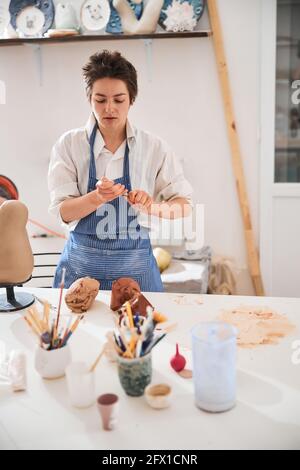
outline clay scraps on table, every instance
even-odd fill
[[[236,327],[238,331],[237,344],[241,347],[249,348],[264,344],[277,344],[280,338],[283,338],[292,332],[295,326],[291,324],[287,317],[272,310],[272,309],[265,307],[258,308],[258,307],[241,306],[237,308],[229,310],[223,310],[218,319],[231,324]]]
[[[172,297],[172,300],[179,305],[202,305],[203,303],[203,297],[199,295],[200,296],[191,296],[184,294],[178,294],[174,297]]]
[[[177,373],[183,378],[188,379],[189,379],[193,377],[193,373],[191,369],[184,369]]]

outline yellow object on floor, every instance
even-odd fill
[[[163,249],[159,247],[157,247],[153,249],[153,253],[158,265],[160,272],[162,272],[169,267],[170,263],[171,263],[172,257],[170,253],[168,251]]]

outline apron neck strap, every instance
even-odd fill
[[[94,189],[94,182],[96,178],[96,169],[94,151],[94,146],[98,127],[97,123],[96,123],[91,134],[89,139],[90,151],[90,156],[89,175],[88,188],[88,192]]]
[[[96,168],[94,150],[94,146],[96,138],[98,127],[97,123],[96,123],[91,134],[89,139],[90,151],[89,179],[88,184],[88,193],[94,189],[94,183],[97,178],[96,173]],[[123,178],[125,179],[126,185],[128,190],[131,191],[131,185],[129,167],[129,149],[128,144],[126,139],[126,145],[124,158],[123,165]]]

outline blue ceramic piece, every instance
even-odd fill
[[[123,33],[121,20],[119,15],[116,9],[114,8],[112,0],[109,0],[111,11],[109,22],[107,23],[106,30],[107,33],[116,34],[121,34]],[[140,19],[142,15],[143,11],[143,2],[136,4],[129,0],[129,3],[134,12],[137,19]]]
[[[118,356],[118,373],[120,382],[123,388],[127,395],[132,396],[142,396],[147,385],[151,382],[152,374],[152,368],[151,353],[148,355],[133,359],[126,359]]]
[[[194,12],[195,17],[197,21],[200,19],[204,11],[205,5],[205,0],[180,0],[180,3],[184,3],[187,2],[191,5],[193,6]],[[164,0],[164,2],[160,15],[158,23],[162,28],[166,29],[166,27],[164,24],[164,22],[166,18],[167,17],[165,12],[164,12],[173,2],[173,0]]]
[[[9,10],[11,17],[11,25],[16,31],[17,27],[16,20],[19,13],[25,8],[29,6],[33,6],[41,10],[45,17],[45,22],[43,27],[42,34],[44,34],[52,25],[54,20],[55,12],[54,5],[52,0],[10,0]]]

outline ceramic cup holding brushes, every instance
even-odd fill
[[[49,324],[40,325],[40,329],[36,333],[39,337],[39,344],[36,349],[35,354],[35,367],[38,373],[44,378],[50,379],[57,378],[64,376],[66,367],[71,361],[71,351],[69,345],[69,341],[80,322],[85,317],[83,315],[74,319],[73,315],[71,315],[65,326],[61,328],[59,332],[56,329],[56,320],[53,320],[51,328]],[[33,315],[36,319],[36,329],[37,327],[38,316],[37,312]],[[33,314],[32,308],[30,312]]]
[[[127,395],[137,397],[142,396],[147,385],[151,382],[152,376],[152,363],[151,352],[147,354],[147,355],[133,359],[125,358],[118,356],[117,358],[119,379],[122,386]]]
[[[54,318],[51,318],[50,312],[51,308],[50,304],[46,301],[41,301],[44,306],[42,316],[38,311],[35,305],[27,310],[26,314],[23,318],[29,326],[32,332],[38,339],[38,346],[35,353],[35,367],[38,373],[44,378],[51,379],[61,377],[65,375],[65,368],[71,361],[71,353],[68,343],[71,337],[77,328],[84,315],[81,315],[73,320],[74,316],[70,315],[66,325],[62,326],[60,320],[60,314],[63,294],[65,271],[65,267],[62,274],[62,278],[60,286],[60,293],[58,309],[54,314]]]
[[[66,367],[71,363],[71,353],[70,348],[67,344],[65,347],[51,350],[47,350],[37,346],[35,354],[35,368],[42,378],[47,379],[55,379],[63,377],[65,374]]]
[[[116,330],[108,336],[108,343],[115,349],[120,382],[126,393],[131,396],[142,396],[146,386],[151,382],[152,374],[152,363],[151,354],[152,350],[166,335],[169,330],[165,329],[156,330],[157,324],[166,322],[167,318],[163,315],[154,311],[153,307],[148,306],[146,317],[138,314],[133,315],[130,303],[126,301],[125,310],[116,320]]]

